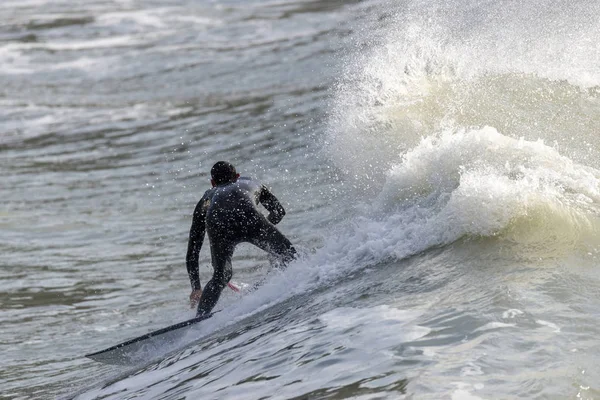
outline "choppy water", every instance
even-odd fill
[[[426,399],[521,398],[600,398],[600,239],[600,150],[597,127],[600,120],[600,5],[593,1],[532,3],[459,1],[443,2],[227,1],[59,1],[27,0],[0,3],[0,198],[0,358],[0,396],[12,399],[46,398],[113,399],[405,398]],[[283,273],[271,273],[260,290],[239,295],[226,291],[218,306],[222,311],[172,347],[178,350],[132,368],[106,367],[81,356],[193,316],[186,303],[190,290],[184,262],[191,211],[208,184],[208,168],[219,159],[231,160],[242,173],[267,182],[289,211],[280,227],[304,254]],[[242,245],[234,258],[234,282],[251,285],[270,269],[262,252]],[[201,252],[201,279],[210,278],[207,248]]]

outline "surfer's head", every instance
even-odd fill
[[[237,174],[235,167],[231,163],[224,161],[218,161],[211,169],[211,182],[214,187],[220,184],[228,183],[237,181],[239,174]]]

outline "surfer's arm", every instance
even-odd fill
[[[198,263],[199,255],[203,242],[205,233],[205,226],[206,208],[204,205],[206,200],[204,196],[196,207],[194,211],[192,225],[190,230],[186,260],[186,265],[189,278],[192,286],[192,290],[196,291],[201,289],[201,286],[199,278],[199,267]]]
[[[285,210],[277,198],[269,191],[267,187],[263,185],[261,189],[259,197],[259,201],[269,212],[267,219],[274,225],[278,224],[282,220],[286,213]]]

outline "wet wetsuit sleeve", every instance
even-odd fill
[[[194,211],[192,225],[190,230],[186,260],[186,265],[191,284],[193,290],[197,290],[201,289],[201,286],[199,278],[199,269],[198,260],[200,251],[203,243],[205,232],[205,224],[206,210],[205,203],[207,200],[204,196],[197,205]]]
[[[267,187],[263,185],[261,189],[259,197],[259,202],[270,212],[267,218],[272,224],[276,225],[282,220],[285,215],[285,211],[283,207],[276,197],[269,191]]]

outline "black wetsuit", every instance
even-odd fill
[[[201,289],[198,270],[198,255],[203,242],[205,231],[207,232],[210,244],[214,271],[212,279],[204,287],[197,311],[198,316],[209,313],[216,304],[223,289],[232,277],[231,259],[236,245],[242,242],[249,242],[270,253],[286,264],[295,257],[296,251],[290,242],[274,225],[280,222],[285,214],[285,210],[275,196],[263,185],[248,178],[239,178],[236,182],[221,184],[205,192],[195,209],[190,234],[186,261],[187,269],[193,290]],[[267,218],[256,207],[260,203],[270,212]]]

